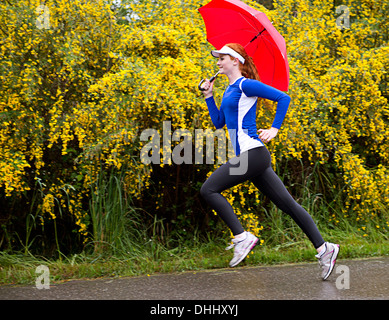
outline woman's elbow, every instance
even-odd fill
[[[212,123],[213,123],[216,129],[220,129],[224,127],[225,123],[224,122],[219,120],[220,119],[212,119]]]
[[[283,92],[279,100],[284,100],[285,102],[285,103],[289,104],[291,100],[291,97],[287,94]]]

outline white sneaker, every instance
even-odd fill
[[[240,263],[256,245],[259,239],[249,232],[245,232],[245,239],[241,240],[235,239],[232,240],[233,244],[229,246],[225,249],[228,250],[234,247],[234,254],[233,258],[230,262],[229,265],[230,267],[234,267]]]
[[[325,244],[326,249],[324,253],[320,255],[318,253],[315,257],[319,259],[319,263],[322,269],[322,279],[325,280],[329,277],[334,268],[339,251],[339,246],[340,245],[327,242]]]

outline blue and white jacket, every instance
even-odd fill
[[[227,125],[231,141],[236,155],[257,147],[264,146],[257,133],[256,116],[257,98],[263,98],[278,102],[275,118],[273,122],[272,127],[279,129],[283,121],[290,103],[290,97],[285,93],[263,83],[259,81],[241,77],[232,84],[228,86],[224,93],[221,105],[220,110],[218,108],[213,97],[206,98],[206,101],[211,119],[216,128],[219,129]]]

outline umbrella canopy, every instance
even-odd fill
[[[238,0],[214,0],[199,9],[205,23],[207,35],[207,40],[217,49],[221,49],[226,43],[238,43],[245,47],[247,54],[252,57],[256,66],[262,82],[283,91],[287,91],[289,84],[289,67],[287,57],[285,40],[275,28],[265,14],[250,7],[244,3]]]

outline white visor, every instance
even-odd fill
[[[212,50],[211,53],[214,57],[218,57],[221,55],[219,54],[229,55],[235,58],[237,58],[243,65],[245,62],[245,60],[239,53],[227,46],[223,46],[220,50]]]

